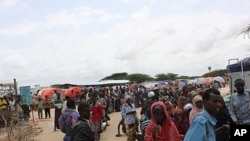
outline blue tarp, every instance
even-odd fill
[[[227,66],[227,70],[228,68],[230,72],[238,72],[242,71],[242,67],[243,68],[243,71],[250,71],[250,57],[247,57],[243,59],[238,62]],[[241,65],[242,63],[242,66]]]

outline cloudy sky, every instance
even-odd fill
[[[250,38],[239,33],[250,24],[249,0],[242,0],[238,1],[234,0],[76,0],[72,1],[66,0],[0,0],[0,83],[12,82],[15,77],[19,86],[29,85],[32,86],[36,85],[47,86],[57,83],[69,83],[82,84],[88,82],[95,82],[114,73],[127,72],[128,74],[139,73],[147,74],[151,76],[161,73],[175,73],[179,75],[196,76],[208,72],[208,66],[211,66],[213,70],[226,68],[229,59],[236,58],[242,59],[250,55]]]

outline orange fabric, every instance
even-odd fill
[[[162,106],[164,109],[165,117],[166,117],[164,122],[161,126],[161,133],[160,131],[156,133],[156,135],[157,141],[175,141],[180,141],[180,137],[177,129],[175,125],[170,118],[167,112],[166,106],[163,102],[159,101],[158,101],[154,103],[153,103],[151,107],[151,120],[149,124],[146,129],[144,140],[145,141],[156,141],[156,140],[153,139],[152,130],[155,125],[156,127],[156,120],[153,113],[153,107],[157,105]]]
[[[55,92],[55,91],[60,93],[63,91],[59,88],[45,88],[41,90],[38,92],[38,97],[39,97],[43,100],[47,99],[45,97],[47,96],[49,100],[51,97]]]
[[[73,99],[74,99],[79,95],[82,93],[83,89],[79,87],[71,87],[65,90],[65,95]]]

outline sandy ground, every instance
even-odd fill
[[[49,119],[38,119],[37,116],[37,112],[35,111],[33,112],[34,118],[34,122],[32,116],[28,122],[29,124],[34,126],[40,129],[41,131],[37,136],[33,136],[32,139],[32,140],[37,141],[62,141],[64,135],[60,130],[54,131],[54,109],[51,109],[51,118]],[[102,133],[101,132],[101,136],[100,140],[103,141],[126,141],[126,135],[123,134],[121,137],[116,137],[115,135],[118,133],[117,128],[119,122],[121,118],[121,116],[120,112],[115,112],[110,114],[111,119],[109,122],[110,126],[108,126],[106,130]],[[221,88],[220,91],[223,96],[227,95],[229,92],[229,88],[227,87],[223,88]],[[4,134],[4,129],[1,129],[0,140],[2,141],[6,134]],[[140,108],[137,109],[137,110],[139,114]],[[122,129],[120,129],[120,130],[122,134]]]
[[[54,119],[54,114],[52,114],[52,118],[51,119],[47,119],[37,120],[35,121],[39,123],[37,124],[44,130],[39,135],[35,137],[35,141],[62,141],[62,139],[64,135],[60,130],[54,131],[54,122],[53,117]],[[120,123],[121,116],[120,112],[115,112],[110,114],[111,119],[109,122],[110,126],[108,126],[106,130],[102,133],[101,132],[101,136],[100,140],[103,141],[126,141],[126,136],[124,133],[121,137],[117,137],[115,136],[118,132],[117,128],[119,121]],[[138,112],[140,111],[140,108],[137,108]],[[54,111],[52,108],[51,113],[55,112]],[[122,129],[120,129],[121,134],[122,133]],[[37,116],[35,115],[36,120],[37,118]],[[38,113],[36,112],[33,113],[36,114]],[[28,122],[33,122],[31,121],[30,121]]]
[[[54,131],[54,114],[52,114],[52,115],[51,119],[47,119],[37,120],[38,124],[43,130],[39,135],[35,137],[35,141],[62,141],[62,139],[64,135],[60,130]],[[116,137],[114,136],[118,133],[117,128],[117,126],[121,118],[120,112],[115,112],[110,114],[111,119],[109,122],[110,126],[108,126],[106,130],[102,133],[101,132],[101,136],[100,140],[103,141],[124,141],[126,140],[126,136],[124,135],[120,137]],[[52,109],[51,112],[52,113],[54,113],[54,109]],[[37,112],[34,112],[34,114],[37,114]],[[35,118],[37,117],[36,115]],[[30,122],[32,122],[31,120]]]
[[[32,135],[32,136],[29,141],[62,141],[63,139],[64,134],[58,129],[59,130],[54,131],[54,109],[51,109],[51,118],[49,119],[38,119],[37,112],[35,111],[33,111],[34,117],[34,123],[32,116],[28,122],[25,122],[25,124],[28,124],[33,126],[37,129],[33,129],[33,130],[37,130],[39,133],[36,135]],[[100,140],[103,141],[126,141],[126,135],[124,134],[123,133],[121,137],[117,137],[115,136],[118,132],[117,128],[119,121],[120,123],[121,116],[120,112],[114,112],[110,114],[111,119],[108,123],[110,124],[102,134],[101,132],[101,136]],[[7,140],[6,139],[6,132],[4,128],[1,128],[0,131],[0,140],[3,141],[9,141]],[[140,111],[140,107],[136,110],[139,112]],[[122,134],[122,130],[120,127],[120,131]],[[31,132],[30,130],[30,134],[34,134]]]

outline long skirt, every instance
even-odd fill
[[[135,141],[136,129],[136,124],[125,124],[127,136],[127,141]]]

